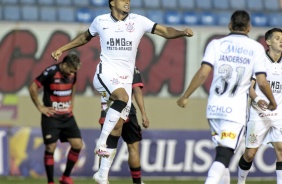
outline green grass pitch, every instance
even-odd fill
[[[47,184],[47,180],[43,178],[33,178],[13,177],[0,177],[0,184]],[[204,179],[192,180],[194,179],[178,179],[180,180],[174,179],[151,179],[143,178],[145,184],[202,184],[204,183]],[[276,181],[272,179],[273,180],[259,179],[250,179],[246,182],[249,184],[276,184]],[[132,181],[129,179],[122,179],[124,178],[119,179],[113,178],[115,179],[110,179],[110,184],[132,184]],[[77,184],[87,184],[94,183],[93,179],[89,178],[74,178],[74,183]],[[232,180],[231,184],[236,184],[236,180]],[[58,178],[56,178],[54,182],[58,184]]]

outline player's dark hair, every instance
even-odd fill
[[[246,31],[250,23],[250,15],[244,10],[238,10],[234,12],[231,17],[230,21],[232,30],[235,31]]]
[[[265,40],[266,40],[270,39],[273,35],[274,32],[281,32],[282,34],[282,29],[278,28],[273,28],[269,30],[265,33]]]
[[[112,3],[110,2],[114,0],[109,0],[109,6],[110,10],[112,7],[110,3]]]
[[[75,69],[79,69],[79,68],[81,64],[80,60],[77,54],[75,53],[71,53],[67,55],[66,55],[63,60],[62,62],[64,63],[68,63],[67,64]]]

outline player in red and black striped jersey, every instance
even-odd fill
[[[83,145],[80,132],[72,112],[73,106],[73,100],[75,92],[76,73],[80,66],[80,58],[75,54],[71,54],[64,57],[63,61],[55,65],[53,65],[45,69],[32,83],[29,87],[30,96],[37,109],[41,112],[41,125],[43,138],[45,146],[44,162],[48,181],[48,184],[54,184],[53,169],[54,171],[54,160],[53,155],[59,138],[61,142],[70,142],[71,148],[69,152],[65,171],[60,179],[60,184],[72,184],[73,182],[70,176],[72,170],[78,158],[81,149]],[[38,89],[43,87],[43,105],[38,98]]]
[[[128,148],[128,163],[133,182],[135,184],[143,184],[141,177],[141,170],[140,157],[139,144],[142,139],[142,130],[138,122],[137,117],[136,107],[132,103],[128,118],[122,125],[122,131],[116,130],[117,132],[121,132],[121,136],[126,143]],[[132,93],[139,108],[142,116],[142,125],[145,129],[149,127],[149,120],[146,114],[145,108],[142,91],[143,85],[142,79],[139,70],[135,67],[132,86],[133,93]],[[109,136],[107,140],[108,149],[112,152],[115,152],[117,145],[117,140],[119,139],[120,135],[112,132]],[[101,116],[99,120],[99,124],[103,125],[105,120],[106,115],[106,111],[108,107],[107,103],[103,97],[101,97]],[[113,158],[101,157],[101,163],[105,162],[106,163],[112,163]],[[105,170],[109,170],[110,165],[104,164],[99,165]]]

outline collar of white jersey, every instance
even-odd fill
[[[115,15],[112,14],[112,11],[110,15],[111,17],[114,22],[118,22],[119,20],[113,16]],[[129,12],[128,14],[120,21],[125,21],[126,19],[129,15]]]
[[[280,57],[277,62],[274,61],[271,57],[268,52],[270,50],[266,50],[266,55],[270,62],[272,63],[281,63],[282,55]]]
[[[230,32],[229,35],[235,35],[236,37],[236,35],[240,36],[244,36],[248,37],[248,35],[243,33],[235,32]]]

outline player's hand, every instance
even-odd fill
[[[265,100],[261,99],[262,100],[259,100],[257,104],[261,110],[266,111],[264,110],[268,109],[268,104]]]
[[[180,97],[177,101],[178,106],[179,106],[183,108],[185,108],[186,105],[188,101],[188,98],[186,98],[184,96]]]
[[[38,109],[40,112],[48,117],[52,116],[52,114],[53,116],[56,111],[53,107],[39,106]]]
[[[52,58],[56,60],[57,61],[58,61],[60,56],[62,55],[62,51],[58,49],[58,50],[53,51],[51,54]]]
[[[271,110],[272,111],[276,109],[277,108],[277,104],[275,103],[276,104],[271,103],[269,104],[267,109]]]
[[[190,28],[186,28],[184,31],[184,33],[187,35],[185,36],[192,37],[193,36],[193,32]]]
[[[142,125],[144,128],[148,128],[150,123],[148,119],[146,114],[142,115]]]

